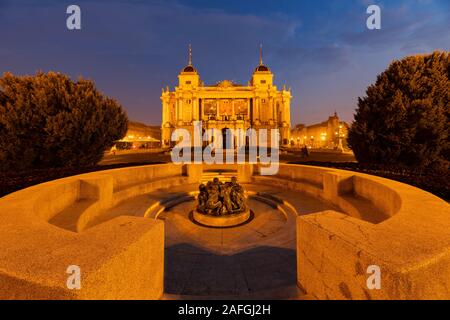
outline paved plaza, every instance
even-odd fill
[[[244,225],[225,229],[203,227],[192,221],[192,211],[195,207],[195,201],[182,203],[160,214],[158,218],[165,221],[165,281],[164,290],[166,299],[199,298],[254,299],[261,298],[290,299],[307,298],[296,285],[296,237],[295,222],[296,214],[292,210],[280,211],[268,204],[251,198],[249,204],[253,214],[253,219]],[[129,200],[110,210],[93,222],[91,227],[121,215],[143,216],[153,202],[166,198],[180,196],[196,189],[197,185],[175,187],[170,190],[161,189],[149,195],[142,195]],[[269,194],[276,197],[281,197],[293,204],[300,216],[333,208],[316,199],[293,192],[282,191],[266,186],[256,186],[244,185],[245,188],[253,193]]]
[[[171,163],[171,157],[169,153],[155,151],[139,150],[135,151],[129,150],[115,152],[117,154],[106,153],[99,165],[111,165],[131,163]],[[335,152],[331,150],[327,151],[312,151],[308,158],[302,158],[300,151],[291,151],[285,154],[280,154],[280,163],[293,162],[304,162],[308,161],[325,162],[354,162],[356,161],[353,154],[349,152],[343,153]]]

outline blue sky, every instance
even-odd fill
[[[427,53],[437,50],[450,50],[450,0],[297,0],[293,1],[279,0],[198,0],[175,1],[113,0],[108,1],[92,0],[0,0],[0,73],[10,71],[16,74],[33,74],[36,70],[65,72],[75,79],[80,75],[94,80],[101,91],[115,98],[123,105],[131,119],[151,124],[160,124],[161,114],[160,95],[162,87],[176,85],[178,72],[187,64],[187,45],[192,42],[194,64],[207,84],[227,79],[246,84],[258,62],[260,42],[264,44],[264,61],[275,74],[275,83],[280,87],[284,85],[292,87],[294,98],[292,104],[292,125],[299,123],[310,124],[324,120],[335,111],[346,121],[352,121],[358,97],[363,95],[367,86],[376,80],[376,76],[386,68],[391,61],[412,54]],[[69,31],[66,27],[66,7],[71,4],[78,4],[82,11],[82,31]],[[378,4],[382,9],[382,30],[369,31],[366,27],[366,10],[369,4]]]

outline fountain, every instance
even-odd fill
[[[205,226],[222,228],[227,227],[231,227],[240,225],[248,221],[251,217],[251,213],[248,207],[243,187],[237,181],[236,177],[232,177],[230,182],[222,183],[217,177],[207,183],[199,185],[199,193],[197,206],[193,213],[193,219],[198,223]]]

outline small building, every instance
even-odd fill
[[[347,148],[348,124],[340,120],[336,112],[331,116],[326,121],[308,126],[301,124],[297,125],[291,132],[291,147],[300,148],[306,146],[312,149],[329,149],[342,150]]]
[[[128,130],[124,138],[116,143],[116,149],[153,149],[161,147],[161,130],[159,126],[149,126],[145,124],[133,121],[129,121],[128,126]]]

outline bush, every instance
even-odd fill
[[[376,83],[368,88],[364,98],[359,98],[357,110],[354,121],[349,131],[348,142],[358,161],[362,163],[389,165],[399,165],[414,168],[448,170],[450,157],[449,131],[450,109],[449,103],[450,97],[450,82],[449,78],[450,70],[450,57],[449,53],[436,52],[430,55],[408,57],[392,63],[385,72],[378,76]]]
[[[33,76],[18,77],[6,72],[0,80],[0,170],[21,170],[42,168],[65,167],[70,168],[94,165],[101,160],[104,150],[111,148],[115,141],[121,139],[126,133],[128,120],[125,113],[117,102],[102,95],[95,87],[92,81],[80,79],[76,83],[63,74],[50,72],[46,74],[40,72]]]

